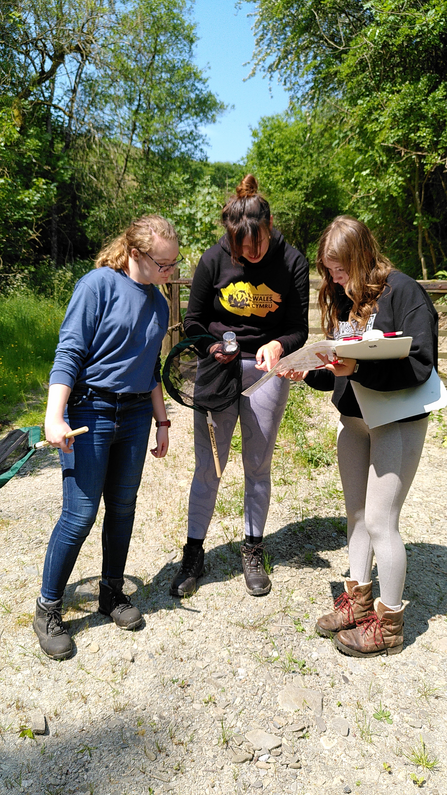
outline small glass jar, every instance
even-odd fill
[[[229,354],[238,351],[238,344],[236,338],[236,334],[230,331],[224,333],[223,336],[224,348],[224,352]]]

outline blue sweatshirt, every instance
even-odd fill
[[[63,384],[73,388],[75,384],[120,393],[138,393],[152,391],[160,380],[160,363],[159,354],[163,338],[167,330],[169,314],[166,300],[155,286],[139,284],[128,277],[124,272],[102,267],[91,271],[79,280],[69,304],[61,329],[53,367],[50,374],[50,384]]]

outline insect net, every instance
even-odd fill
[[[242,390],[242,369],[239,355],[227,364],[219,363],[212,354],[208,352],[211,345],[220,341],[211,336],[205,335],[186,339],[177,344],[170,352],[163,367],[162,380],[167,392],[177,402],[204,414],[223,411],[237,400]]]

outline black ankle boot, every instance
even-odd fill
[[[271,590],[271,582],[263,566],[263,559],[264,547],[262,542],[255,545],[247,544],[241,546],[242,565],[245,578],[246,589],[249,594],[255,596],[265,595]]]
[[[124,594],[122,590],[124,583],[124,579],[116,579],[108,578],[107,584],[100,580],[99,608],[99,612],[105,615],[110,616],[117,626],[123,629],[130,630],[134,629],[140,626],[142,622],[142,617],[138,608],[132,605],[129,597]]]
[[[197,590],[197,579],[203,574],[204,566],[204,552],[203,547],[189,544],[186,544],[183,548],[183,559],[179,570],[171,583],[170,592],[171,596],[183,597],[192,595]]]
[[[42,651],[49,657],[53,659],[65,659],[72,655],[73,645],[70,637],[62,621],[61,615],[62,599],[44,605],[40,604],[39,599],[36,602],[36,609],[33,624],[33,628],[38,638]]]

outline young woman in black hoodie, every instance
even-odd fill
[[[308,337],[308,265],[303,254],[289,245],[273,226],[269,204],[258,192],[257,180],[248,174],[237,187],[237,195],[232,197],[223,209],[222,220],[226,233],[218,243],[204,253],[195,272],[184,326],[189,337],[211,333],[217,340],[210,350],[223,365],[240,353],[243,369],[243,389],[247,388],[275,365],[280,357],[301,347]],[[233,431],[239,416],[242,436],[242,456],[245,478],[245,543],[242,547],[242,563],[248,592],[256,597],[270,592],[271,583],[263,567],[263,535],[270,499],[270,465],[277,434],[288,396],[288,382],[272,379],[251,397],[242,397],[225,411],[219,413],[215,432],[222,471],[227,462]],[[180,569],[171,584],[170,593],[181,598],[196,591],[196,582],[203,572],[204,555],[203,542],[213,514],[219,482],[216,475],[205,415],[194,414],[196,466],[190,492],[187,540]],[[239,353],[226,355],[219,341],[227,331],[235,332]]]
[[[426,292],[410,277],[396,270],[380,252],[376,241],[369,229],[361,222],[348,216],[340,216],[329,225],[321,237],[317,257],[317,267],[323,280],[319,296],[323,329],[329,338],[349,337],[373,328],[385,333],[399,331],[413,338],[409,356],[400,360],[360,361],[345,359],[338,364],[325,361],[325,369],[308,373],[289,373],[293,380],[304,380],[316,389],[333,390],[333,402],[341,413],[338,431],[338,459],[347,512],[350,577],[345,580],[345,592],[335,602],[334,611],[317,619],[316,630],[320,635],[335,636],[335,645],[346,654],[361,657],[399,653],[403,646],[403,615],[406,604],[402,600],[406,570],[406,551],[399,533],[399,514],[417,469],[427,429],[428,414],[411,416],[370,429],[364,420],[352,386],[357,383],[372,390],[388,392],[422,385],[428,380],[437,362],[437,314]],[[373,604],[371,575],[373,554],[376,558],[381,596]]]

